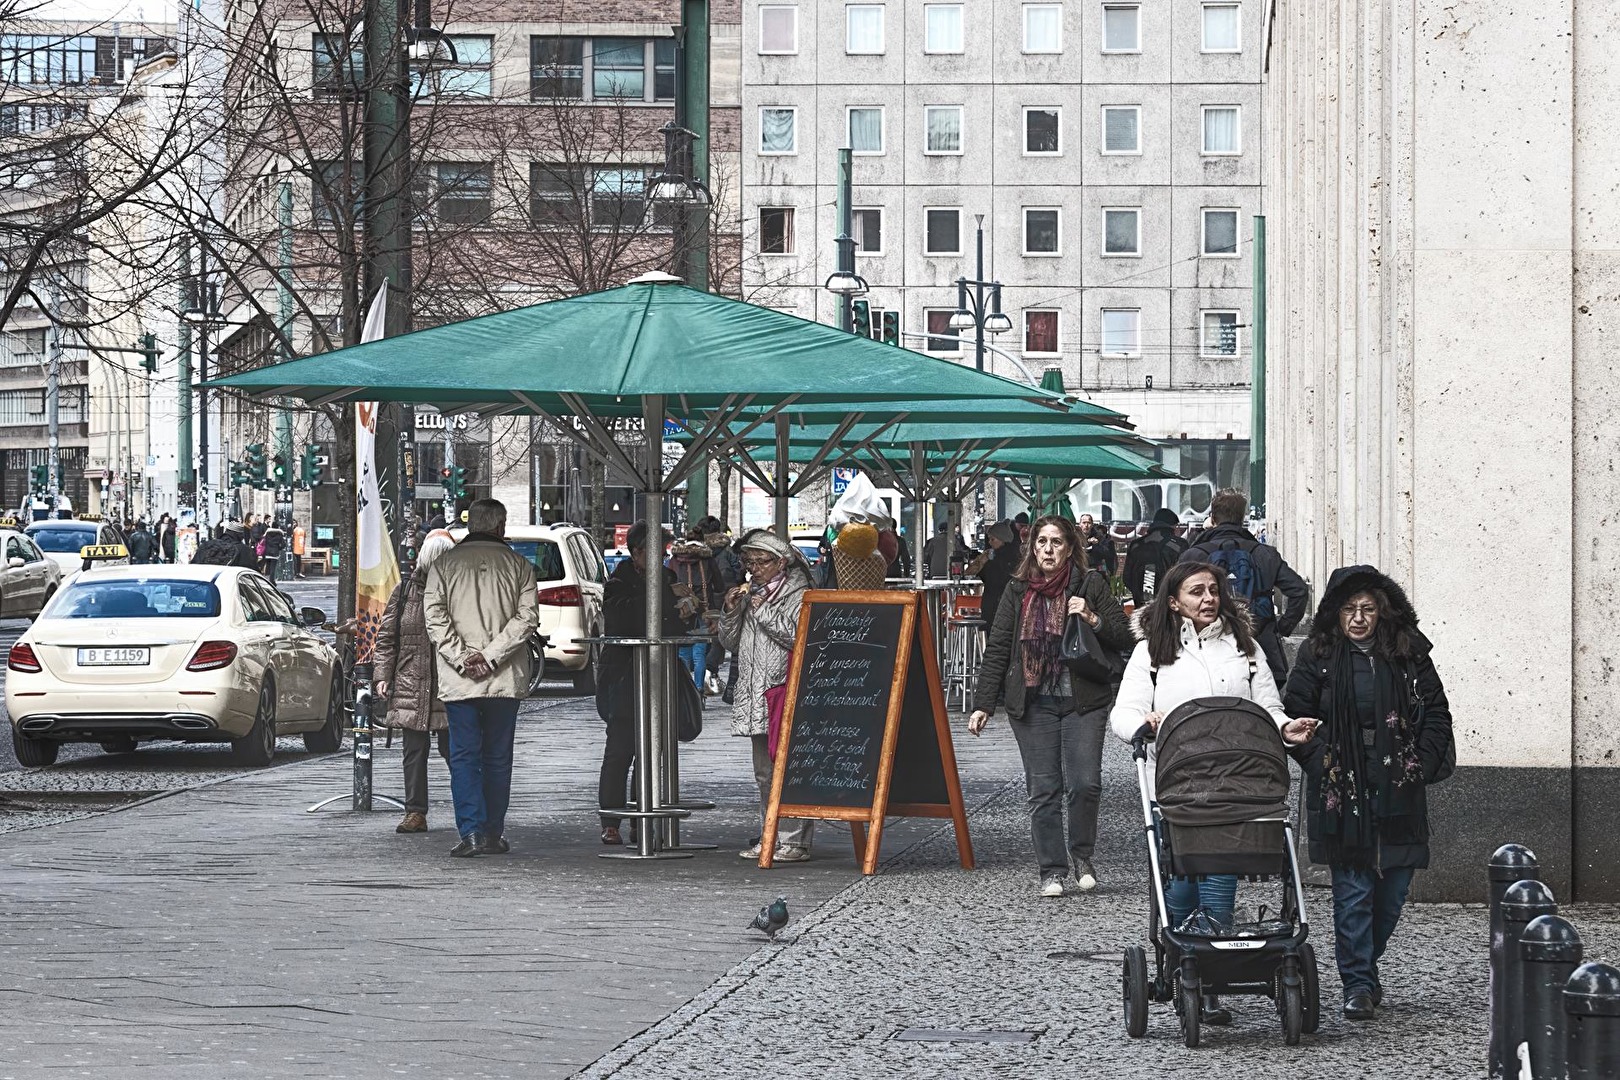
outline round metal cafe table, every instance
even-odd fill
[[[694,810],[715,809],[715,803],[701,800],[683,800],[680,795],[679,744],[675,731],[676,679],[689,677],[677,654],[680,647],[716,641],[712,635],[657,638],[601,636],[576,639],[587,644],[628,648],[632,654],[632,691],[635,703],[637,780],[634,805],[600,811],[605,815],[638,820],[637,840],[633,849],[599,853],[602,858],[631,859],[689,858],[694,850],[714,850],[717,845],[682,843],[679,823]],[[654,669],[665,672],[663,724],[653,725],[651,703]],[[652,761],[657,767],[646,767]]]

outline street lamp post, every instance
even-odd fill
[[[983,215],[976,216],[976,275],[973,279],[957,278],[958,308],[950,317],[948,326],[959,334],[971,328],[975,336],[975,367],[983,372],[986,352],[985,334],[999,335],[1011,329],[1010,319],[1001,311],[1001,282],[985,280]],[[981,524],[983,513],[983,485],[976,482],[974,486],[975,524]],[[950,534],[954,544],[955,529]]]
[[[852,330],[852,300],[869,292],[865,280],[855,272],[855,242],[853,237],[852,200],[852,148],[845,147],[839,150],[837,208],[839,232],[835,239],[836,251],[836,267],[823,286],[837,298],[838,327],[848,333]]]

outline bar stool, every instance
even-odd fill
[[[988,628],[982,616],[982,599],[978,596],[960,595],[955,598],[946,627],[946,660],[943,681],[947,704],[955,696],[960,696],[962,708],[965,712],[972,697],[973,687],[983,655],[983,641],[980,633]]]

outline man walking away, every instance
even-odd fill
[[[153,562],[154,540],[143,519],[136,524],[128,539],[128,549],[130,560],[133,564],[145,564]]]
[[[1278,685],[1285,681],[1287,668],[1280,638],[1291,634],[1307,612],[1308,586],[1273,547],[1260,543],[1243,524],[1247,516],[1248,498],[1242,491],[1228,489],[1218,492],[1211,503],[1210,525],[1182,555],[1180,561],[1199,561],[1214,564],[1227,572],[1234,596],[1246,602],[1257,637]],[[1282,615],[1277,614],[1275,592],[1281,591],[1287,603]]]
[[[1132,541],[1127,549],[1123,578],[1139,610],[1157,593],[1156,585],[1187,549],[1187,543],[1176,535],[1175,529],[1179,524],[1178,514],[1168,508],[1161,508],[1156,512],[1146,533]]]
[[[425,587],[424,610],[427,633],[436,650],[439,687],[449,723],[451,784],[460,842],[449,852],[456,857],[505,853],[510,848],[503,834],[510,792],[516,719],[519,701],[526,695],[531,675],[528,641],[539,625],[534,567],[505,542],[506,508],[494,499],[479,499],[468,508],[468,534],[433,564]]]

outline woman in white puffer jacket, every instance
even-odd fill
[[[1132,654],[1110,715],[1110,727],[1119,738],[1128,742],[1144,723],[1156,731],[1162,719],[1186,701],[1214,696],[1250,699],[1270,713],[1287,743],[1303,743],[1310,738],[1317,722],[1310,719],[1290,719],[1285,713],[1275,681],[1251,629],[1247,614],[1231,593],[1226,572],[1208,563],[1182,562],[1170,568],[1154,599],[1140,614],[1140,641]],[[1172,879],[1164,897],[1172,926],[1178,926],[1200,906],[1217,922],[1231,923],[1238,879],[1231,875],[1210,875],[1200,880]],[[1230,1015],[1206,994],[1204,1020],[1208,1023],[1230,1023]],[[1149,743],[1146,775],[1151,799],[1156,757],[1154,744]]]

